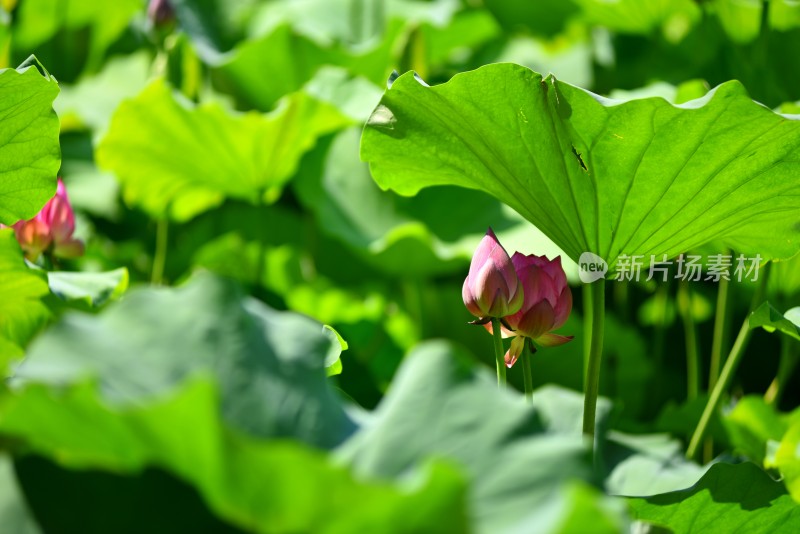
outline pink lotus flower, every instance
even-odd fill
[[[462,296],[464,304],[473,315],[481,319],[510,315],[520,310],[523,303],[523,288],[518,278],[511,260],[490,227],[480,243],[472,259],[469,272],[462,289]]]
[[[523,285],[524,299],[521,309],[512,315],[504,317],[504,323],[513,330],[502,327],[503,337],[514,337],[505,356],[506,365],[510,368],[521,355],[526,338],[541,346],[550,347],[561,345],[570,341],[573,337],[554,334],[551,331],[561,327],[566,321],[572,309],[572,296],[559,256],[550,261],[546,256],[524,255],[517,252],[511,257],[517,276]],[[486,328],[492,333],[491,325],[487,323]]]
[[[44,252],[52,251],[54,255],[63,258],[73,258],[83,254],[84,246],[82,242],[73,238],[74,224],[74,213],[71,207],[63,181],[59,177],[56,195],[50,200],[34,218],[26,221],[20,221],[13,225],[16,237],[24,252],[27,259],[34,261]]]

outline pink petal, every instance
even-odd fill
[[[508,368],[512,367],[522,353],[524,349],[524,343],[526,338],[518,336],[512,340],[509,348],[504,357],[505,363]]]
[[[556,306],[559,293],[555,283],[545,271],[540,267],[530,265],[521,269],[518,273],[520,280],[522,280],[525,297],[525,303],[522,308],[528,310],[543,300],[547,300],[553,308]]]
[[[481,317],[481,311],[477,304],[477,302],[471,290],[469,283],[469,278],[466,278],[462,288],[462,299],[466,307],[471,314],[477,317]]]
[[[560,293],[567,284],[567,278],[562,266],[560,256],[558,256],[552,260],[548,262],[544,269],[553,281],[556,289],[556,293]]]
[[[572,295],[569,286],[565,286],[561,294],[558,299],[554,312],[555,314],[554,323],[552,329],[560,328],[566,321],[572,309]]]
[[[553,328],[553,322],[555,317],[553,308],[547,300],[542,300],[529,310],[524,315],[517,325],[516,330],[517,334],[526,336],[534,339],[549,331]]]
[[[50,228],[54,241],[58,243],[69,240],[74,230],[74,213],[70,204],[63,181],[59,178],[56,195],[46,204],[41,213],[43,218]]]
[[[472,281],[471,290],[475,296],[477,305],[483,316],[499,317],[505,315],[507,307],[506,303],[509,297],[509,288],[506,283],[505,277],[497,270],[494,264],[490,261],[483,266]]]
[[[500,246],[491,228],[489,228],[486,234],[480,242],[472,258],[468,275],[468,279],[472,280],[476,277],[480,269],[486,264],[495,248]]]
[[[47,225],[37,217],[28,221],[20,221],[14,225],[15,234],[18,241],[26,256],[29,260],[34,261],[44,251],[51,245],[51,237]]]
[[[510,258],[505,250],[499,242],[491,228],[489,228],[486,234],[479,244],[473,256],[468,277],[473,284],[479,272],[485,264],[490,263],[502,274],[509,289],[508,298],[512,298],[517,290],[518,282],[515,270]]]
[[[515,252],[512,259],[515,269],[531,266],[542,267],[546,266],[549,262],[546,256],[538,256],[534,254],[526,255],[519,252]]]

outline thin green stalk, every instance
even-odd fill
[[[711,353],[709,365],[709,373],[708,390],[713,390],[719,375],[722,353],[727,349],[729,329],[728,326],[730,316],[728,306],[730,282],[726,278],[721,278],[718,284],[718,289],[714,327]]]
[[[506,369],[502,339],[501,324],[499,318],[492,318],[491,321],[493,332],[493,336],[497,373],[498,387],[503,388],[506,386]]]
[[[528,343],[525,344],[522,355],[522,361],[525,397],[528,403],[532,403],[533,388],[532,381],[531,364],[532,352],[528,347]]]
[[[791,377],[800,361],[800,354],[797,353],[798,342],[786,336],[781,336],[781,352],[777,374],[764,396],[766,402],[773,405],[778,405],[787,383]]]
[[[723,394],[729,387],[735,372],[744,353],[752,332],[749,325],[749,318],[755,308],[764,301],[769,271],[769,263],[763,267],[750,308],[723,367],[720,376],[713,389],[687,449],[686,457],[690,459],[695,457],[710,422],[712,416],[718,408]]]
[[[697,398],[700,389],[699,368],[700,370],[699,354],[697,343],[697,332],[692,311],[692,292],[688,280],[681,279],[678,286],[677,299],[678,309],[682,319],[685,335],[687,366],[687,397],[690,401]]]
[[[591,345],[591,336],[590,334],[593,320],[592,315],[592,292],[590,284],[582,284],[583,308],[583,338],[584,342],[583,347],[583,381],[586,383],[589,359],[590,359]]]
[[[599,384],[602,356],[605,307],[605,284],[604,279],[591,284],[592,300],[592,310],[591,341],[587,373],[586,372],[583,423],[583,434],[593,437],[595,433],[596,403],[599,392]]]
[[[156,244],[151,274],[151,284],[162,285],[168,245],[168,222],[166,218],[162,218],[157,221],[156,240]]]
[[[722,277],[718,283],[718,289],[711,352],[709,364],[708,391],[713,390],[719,377],[721,362],[723,352],[728,350],[729,340],[730,307],[728,305],[730,290],[730,283],[728,279]],[[703,456],[703,462],[708,463],[713,459],[714,445],[713,438],[707,437],[704,443]],[[732,255],[731,250],[726,253]]]

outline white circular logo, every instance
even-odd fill
[[[582,282],[587,283],[591,283],[604,278],[604,277],[608,270],[608,264],[604,259],[590,252],[585,252],[580,255],[578,266],[579,264],[579,276]]]

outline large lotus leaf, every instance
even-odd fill
[[[321,325],[301,316],[273,311],[255,300],[244,299],[235,285],[204,273],[179,289],[143,289],[130,292],[125,299],[99,315],[69,314],[35,340],[15,374],[15,381],[66,384],[92,379],[97,382],[103,399],[110,404],[138,405],[153,397],[166,395],[191,376],[208,372],[216,377],[221,397],[221,409],[226,421],[235,427],[259,436],[294,436],[316,445],[328,447],[338,444],[352,431],[353,426],[327,384],[324,368],[325,357],[337,342],[325,334]]]
[[[123,185],[123,196],[128,203],[141,207],[154,217],[168,215],[177,221],[185,221],[205,210],[218,205],[228,196],[257,203],[262,200],[273,201],[279,196],[285,182],[292,176],[303,153],[313,146],[318,136],[345,125],[347,121],[336,109],[300,93],[289,95],[278,109],[267,115],[258,113],[234,114],[215,104],[193,106],[176,96],[166,83],[160,79],[153,82],[135,98],[122,103],[113,117],[109,129],[97,148],[96,157],[99,165],[114,172]]]
[[[371,178],[367,165],[358,159],[359,129],[343,130],[328,141],[323,142],[306,158],[293,186],[301,201],[316,217],[322,230],[347,244],[364,255],[365,259],[388,273],[404,277],[457,271],[464,268],[490,225],[510,253],[516,250],[552,257],[564,254],[549,239],[494,199],[482,193],[453,187],[442,187],[424,191],[413,198],[403,198],[380,189]],[[576,266],[567,260],[566,266],[570,273],[578,274]]]
[[[554,388],[535,393],[533,406],[525,405],[521,395],[498,392],[494,377],[485,369],[477,370],[468,364],[470,357],[446,342],[430,342],[419,347],[407,356],[388,393],[364,427],[343,445],[339,453],[360,477],[407,478],[427,456],[444,457],[465,469],[470,482],[469,503],[476,532],[559,532],[559,526],[578,513],[564,501],[564,493],[574,479],[590,480],[592,471],[577,423],[579,418],[564,417],[563,406],[575,400]],[[573,394],[579,407],[581,396]],[[613,509],[605,512],[614,518]]]
[[[46,273],[50,290],[58,299],[68,302],[74,302],[87,307],[99,307],[111,300],[119,298],[128,289],[129,275],[125,267],[105,272],[77,272],[53,271]]]
[[[683,444],[679,441],[666,434],[642,434],[634,435],[613,431],[608,434],[605,457],[609,473],[605,480],[606,491],[612,495],[643,496],[684,489],[696,483],[708,469],[686,459],[684,455]]]
[[[197,375],[169,393],[132,406],[109,405],[104,395],[88,384],[65,388],[54,382],[31,384],[13,395],[5,395],[0,403],[0,434],[69,469],[109,471],[119,475],[135,475],[147,467],[160,467],[195,487],[214,513],[249,532],[388,532],[397,533],[466,531],[462,481],[450,467],[434,465],[405,488],[357,481],[345,469],[332,465],[323,453],[298,442],[284,440],[262,441],[230,431],[221,419],[218,405],[220,394],[212,377]],[[280,406],[286,413],[295,412],[298,417],[294,424],[301,427],[305,422],[295,402]],[[104,497],[118,507],[126,495],[113,487]],[[73,513],[91,515],[93,503],[86,503]],[[231,365],[227,372],[241,374],[244,381],[253,376]],[[270,410],[278,404],[253,405],[251,412]],[[84,488],[77,483],[60,491],[84,492]],[[109,532],[100,528],[87,529],[86,523],[81,532]],[[204,344],[215,345],[214,335],[203,338]],[[121,355],[125,360],[135,358],[134,353]],[[291,356],[305,359],[301,351]]]
[[[2,229],[0,233],[0,367],[4,372],[8,359],[23,355],[21,349],[44,324],[50,316],[48,309],[40,300],[49,293],[46,278],[39,273],[32,270],[26,265],[12,229]]]
[[[370,118],[362,138],[362,157],[369,162],[374,177],[381,186],[408,196],[427,186],[448,184],[483,190],[509,205],[544,232],[576,262],[585,250],[599,255],[613,265],[619,255],[673,256],[717,239],[750,257],[789,258],[800,249],[800,229],[796,228],[800,207],[796,176],[800,169],[800,123],[775,113],[752,101],[738,82],[727,82],[700,99],[675,106],[659,98],[614,102],[516,65],[496,64],[458,75],[445,84],[428,88],[408,73],[396,80]]]
[[[695,532],[744,532],[756,534],[791,533],[800,529],[800,508],[790,497],[781,483],[771,479],[769,475],[752,463],[734,465],[719,463],[713,465],[697,484],[688,489],[644,498],[630,499],[635,518],[668,528],[676,534]]]
[[[42,74],[35,65],[17,69],[0,69],[0,172],[4,176],[0,182],[0,224],[11,225],[19,220],[32,218],[55,193],[57,172],[60,164],[59,133],[59,121],[53,109],[53,102],[59,92],[57,81],[46,73]]]

